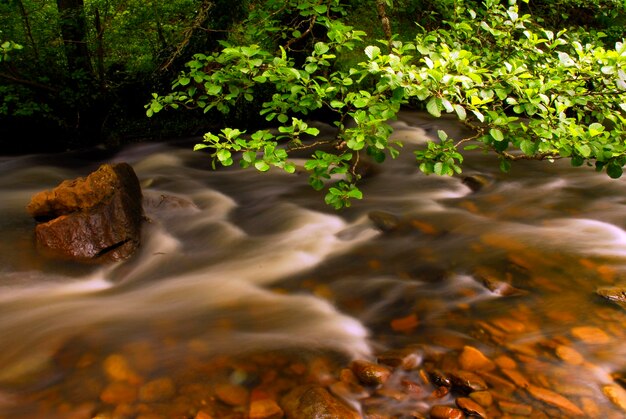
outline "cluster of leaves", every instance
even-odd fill
[[[336,208],[350,206],[350,199],[363,196],[356,185],[359,178],[356,168],[364,153],[378,162],[398,155],[400,144],[390,139],[392,132],[389,122],[394,119],[401,106],[419,100],[431,115],[453,114],[475,132],[470,138],[452,139],[443,131],[423,149],[414,152],[420,170],[428,174],[450,175],[461,172],[462,148],[479,148],[496,153],[501,160],[501,168],[507,171],[512,160],[570,158],[574,165],[593,164],[613,177],[619,177],[626,162],[626,146],[623,139],[626,128],[626,45],[619,41],[613,49],[602,46],[597,33],[595,43],[582,33],[549,30],[541,27],[527,14],[521,15],[516,4],[504,8],[497,0],[486,0],[482,11],[475,11],[459,2],[454,17],[441,29],[421,32],[414,41],[402,42],[397,39],[367,46],[362,44],[365,32],[346,25],[340,18],[345,11],[338,0],[290,2],[291,12],[299,16],[300,28],[274,52],[261,45],[270,35],[257,25],[255,30],[261,41],[257,43],[225,44],[222,50],[211,55],[197,54],[174,83],[172,92],[163,96],[155,95],[146,110],[149,116],[167,107],[199,108],[227,113],[246,101],[262,100],[261,115],[278,126],[277,131],[261,130],[251,133],[227,127],[217,134],[208,133],[196,149],[209,149],[215,162],[228,166],[238,158],[240,165],[264,171],[274,166],[291,173],[297,168],[289,160],[289,151],[307,149],[312,153],[304,167],[310,174],[310,184],[316,189],[327,189],[326,202]],[[319,109],[331,110],[337,130],[335,138],[318,138],[319,131],[303,122],[304,117]],[[312,32],[314,27],[321,27],[326,37],[314,40],[308,57],[296,59],[289,46]],[[336,65],[338,58],[360,48],[364,52],[362,62],[343,70]],[[284,2],[275,2],[284,5],[265,16],[266,21],[285,10]],[[268,98],[258,94],[261,89],[273,92]],[[265,27],[274,34],[277,22]]]
[[[10,52],[15,50],[19,50],[23,48],[21,45],[9,40],[10,41],[5,41],[0,44],[0,62],[9,60],[9,54]]]

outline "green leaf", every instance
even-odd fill
[[[357,98],[353,103],[356,108],[363,108],[367,106],[368,104],[368,100],[365,98],[364,98],[360,97],[362,98]]]
[[[379,48],[375,46],[369,46],[365,48],[365,53],[367,57],[371,60],[375,59],[376,58],[380,55],[380,48]]]
[[[317,55],[322,55],[329,51],[330,47],[325,43],[321,42],[317,42],[314,47],[314,50]]]
[[[321,14],[323,14],[327,12],[328,8],[326,5],[322,4],[321,5],[317,5],[313,7],[316,13]]]
[[[496,141],[500,142],[504,140],[504,137],[503,132],[496,128],[493,128],[489,130],[490,134]]]
[[[432,115],[436,117],[440,117],[441,113],[437,102],[437,97],[432,97],[426,106],[428,112]]]
[[[530,156],[534,155],[536,151],[536,147],[534,142],[530,140],[523,140],[520,145],[520,149],[527,155]]]
[[[456,112],[459,119],[463,121],[465,120],[467,115],[466,114],[465,108],[463,106],[456,104],[458,105],[454,105],[454,109]]]
[[[355,188],[350,190],[347,194],[347,197],[357,199],[362,199],[363,197],[363,195],[361,191],[355,187]]]
[[[196,144],[193,149],[195,151],[196,151],[210,147],[208,146],[210,145],[202,144]]]
[[[571,165],[574,167],[578,167],[583,165],[584,161],[584,159],[580,156],[576,155],[571,158]]]
[[[582,157],[587,158],[591,155],[591,148],[586,144],[576,144],[575,148],[576,148],[579,153],[580,153]]]
[[[503,159],[500,162],[500,170],[503,172],[508,173],[510,170],[511,169],[511,165],[510,161]]]
[[[594,137],[602,133],[605,129],[603,125],[598,123],[592,123],[589,127],[589,132],[590,136]]]
[[[226,161],[231,158],[231,152],[228,150],[224,149],[220,149],[217,153],[217,157],[220,162],[222,162]]]
[[[254,162],[254,164],[255,168],[260,171],[263,172],[267,171],[271,168],[270,167],[265,161],[261,160]]]
[[[242,154],[242,156],[243,160],[249,163],[251,163],[255,161],[256,157],[256,152],[254,151],[247,151]]]
[[[615,163],[612,163],[608,165],[606,169],[608,174],[610,178],[616,179],[621,177],[623,173],[623,169],[620,165]]]

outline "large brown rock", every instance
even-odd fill
[[[28,205],[27,210],[39,223],[35,230],[36,239],[39,246],[56,254],[83,261],[103,262],[121,260],[130,256],[139,247],[141,226],[143,218],[142,195],[138,179],[131,166],[125,163],[105,164],[85,178],[64,181],[54,189],[36,194]]]

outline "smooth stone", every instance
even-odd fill
[[[471,346],[465,346],[463,350],[459,356],[459,364],[463,370],[469,371],[484,370],[489,371],[495,369],[495,364],[480,351],[476,348]]]
[[[486,418],[487,414],[484,408],[473,400],[470,398],[460,397],[455,400],[458,407],[468,414],[474,416],[478,416],[482,418]]]
[[[607,397],[613,404],[621,409],[626,412],[626,390],[621,387],[617,385],[607,385],[603,387],[603,392]]]
[[[279,419],[284,417],[284,413],[281,407],[272,399],[267,398],[263,399],[253,400],[250,404],[249,415],[249,419]]]
[[[435,419],[461,419],[465,417],[464,413],[459,409],[452,407],[441,405],[436,405],[431,408],[430,413],[430,418]]]
[[[543,402],[556,407],[571,414],[578,416],[584,416],[584,412],[569,400],[563,396],[552,391],[539,387],[533,385],[529,385],[526,390],[535,398]]]
[[[352,361],[351,369],[355,375],[362,384],[374,386],[384,384],[389,378],[391,374],[391,370],[386,366],[377,364],[362,360]]]
[[[498,401],[499,408],[502,412],[507,413],[513,415],[526,416],[530,416],[533,412],[533,407],[529,405],[503,400]]]
[[[422,362],[423,357],[422,357],[421,353],[414,349],[410,348],[389,350],[377,356],[377,361],[382,364],[395,368],[400,368],[404,370],[411,370],[417,368]]]
[[[368,217],[372,222],[377,229],[383,232],[389,232],[395,230],[399,227],[400,221],[398,217],[393,214],[387,212],[381,211],[373,211],[368,213]]]
[[[288,418],[320,418],[361,419],[361,415],[350,407],[333,396],[324,388],[318,385],[311,384],[296,387],[293,389],[282,398],[280,404]]]
[[[137,387],[125,382],[112,382],[104,389],[100,395],[100,400],[105,403],[115,405],[130,403],[136,402],[138,393]]]
[[[469,397],[477,403],[484,407],[488,407],[492,405],[493,403],[493,395],[488,391],[477,391],[469,394]]]
[[[171,399],[175,394],[176,390],[173,382],[170,378],[162,377],[148,382],[139,389],[139,400],[146,402],[162,402]]]
[[[480,391],[487,390],[487,385],[483,379],[474,373],[467,371],[457,371],[449,373],[449,376],[453,387],[462,391],[469,393],[476,391]]]

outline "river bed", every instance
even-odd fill
[[[401,158],[376,167],[360,184],[366,198],[336,213],[307,185],[307,175],[232,169],[211,170],[207,155],[191,151],[186,142],[136,144],[114,152],[105,150],[0,158],[0,418],[233,418],[262,417],[259,402],[266,400],[267,418],[287,415],[285,396],[301,385],[316,385],[364,418],[459,417],[455,415],[622,418],[626,413],[626,310],[596,294],[598,287],[626,286],[626,183],[564,162],[515,162],[510,173],[500,173],[495,156],[467,152],[463,176],[443,177],[421,175],[411,157],[411,148],[435,137],[438,128],[459,139],[464,129],[454,120],[434,120],[421,113],[404,112],[394,124],[394,137],[406,142]],[[106,161],[131,163],[142,183],[146,216],[141,249],[132,259],[104,268],[44,259],[33,244],[33,223],[24,209],[31,196],[66,179],[85,176]],[[380,381],[364,382],[354,361],[382,370]],[[469,400],[484,410],[472,413]],[[317,122],[324,136],[332,129]]]

